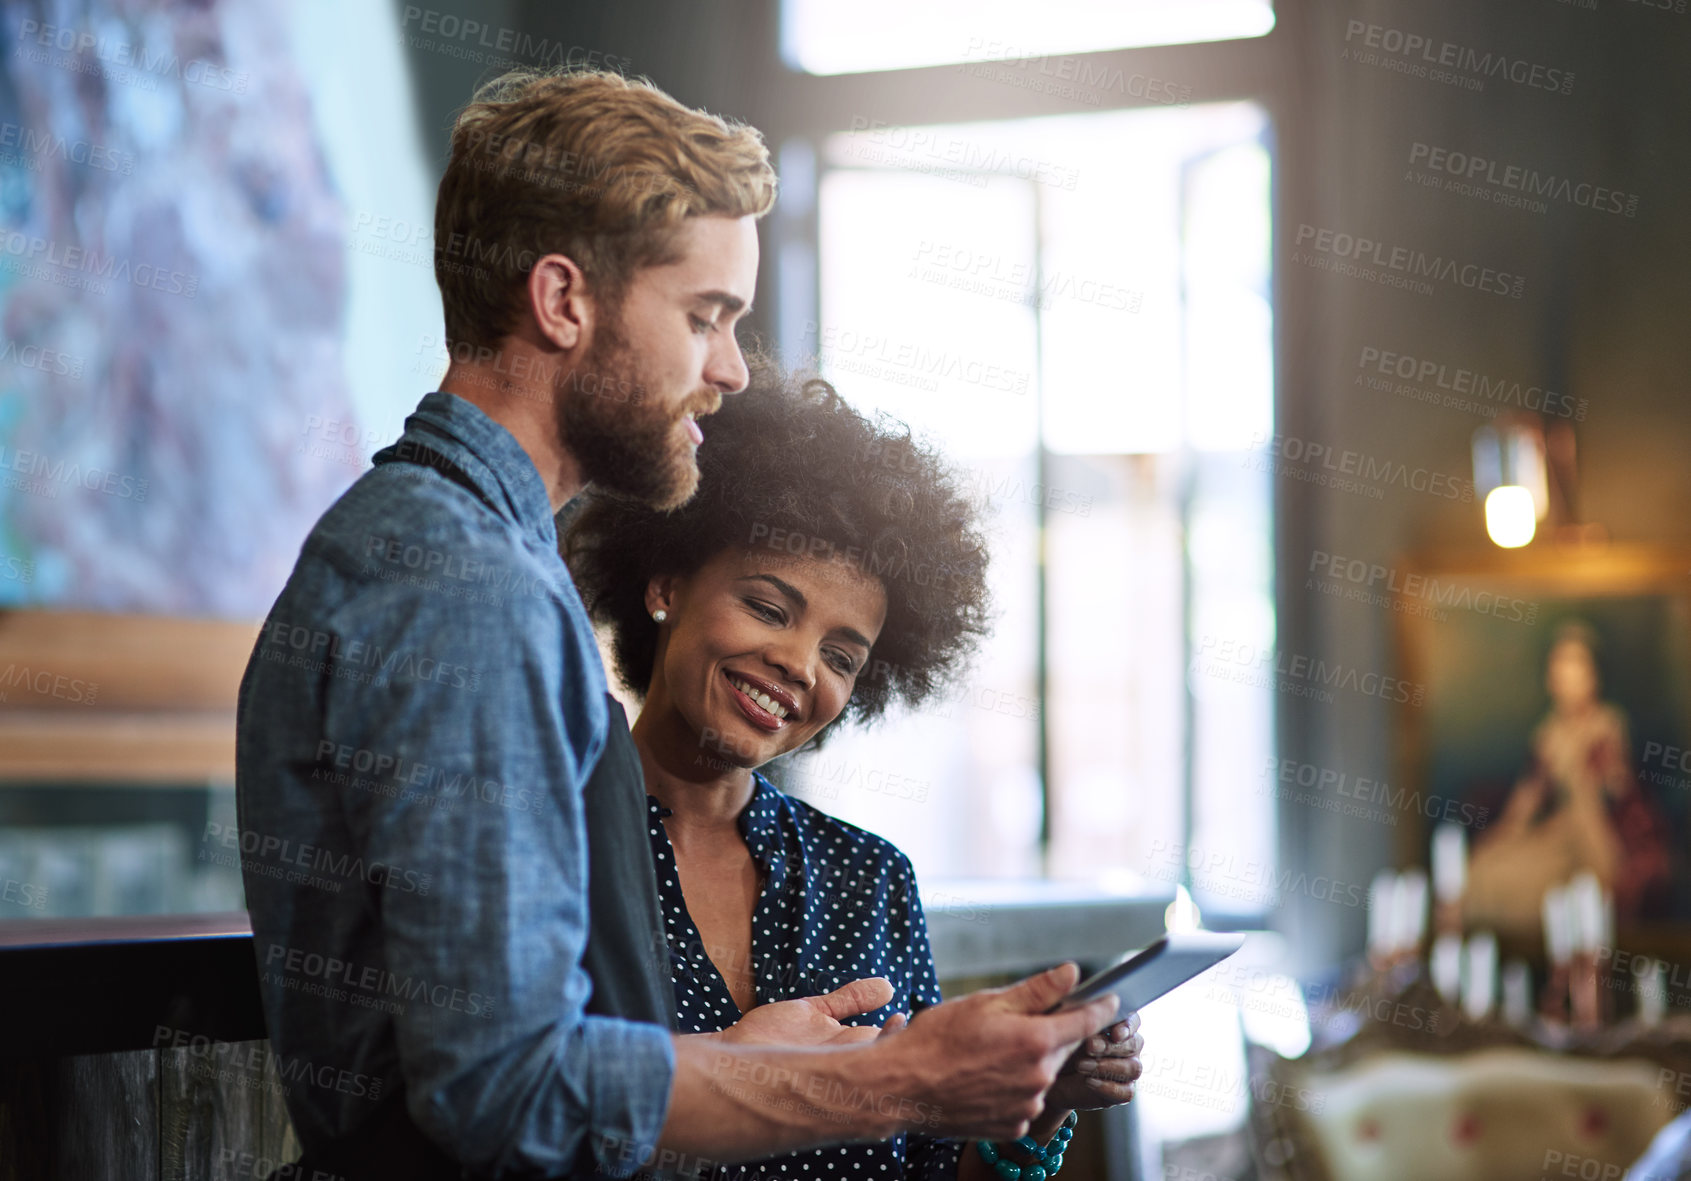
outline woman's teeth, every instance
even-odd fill
[[[757,690],[751,685],[736,678],[729,677],[731,684],[766,711],[784,720],[788,715],[787,708],[767,695]]]

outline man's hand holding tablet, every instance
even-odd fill
[[[1138,1057],[1143,1048],[1138,1009],[1231,955],[1243,945],[1244,936],[1198,932],[1166,935],[1138,954],[1130,956],[1076,986],[1052,1011],[1062,1013],[1113,995],[1118,999],[1119,1012],[1110,1025],[1088,1038],[1071,1056],[1046,1098],[1046,1110],[1029,1130],[1036,1140],[1043,1142],[1056,1130],[1056,1120],[1068,1109],[1091,1110],[1129,1102],[1143,1067]]]

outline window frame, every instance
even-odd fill
[[[958,124],[1123,110],[1153,110],[1170,105],[1123,93],[1105,93],[1096,106],[968,75],[955,65],[815,76],[793,68],[776,52],[777,70],[762,108],[776,115],[762,124],[781,177],[781,196],[766,226],[759,289],[772,293],[767,330],[781,356],[803,356],[806,326],[820,322],[819,187],[825,169],[823,145],[829,136],[879,123],[894,127]],[[1288,204],[1314,192],[1298,162],[1311,160],[1316,131],[1307,118],[1307,95],[1294,66],[1305,9],[1295,0],[1275,0],[1275,27],[1260,37],[1051,56],[1087,76],[1159,78],[1188,94],[1181,106],[1248,100],[1265,110],[1271,164],[1270,259],[1280,258]],[[1310,363],[1290,350],[1298,317],[1289,314],[1289,299],[1303,296],[1302,278],[1271,262],[1271,303],[1274,310],[1273,417],[1277,432],[1285,416],[1281,394]],[[1044,620],[1042,616],[1036,682],[1042,823],[1038,841],[1041,861],[1048,875],[1052,786],[1049,773]],[[1281,496],[1270,486],[1272,586],[1277,620],[1289,606],[1283,544],[1288,532],[1306,532],[1284,520]],[[1184,684],[1182,802],[1186,840],[1191,838],[1194,817],[1193,702],[1190,687]],[[1206,914],[1206,925],[1223,929],[1267,926],[1268,914],[1256,910]],[[1290,747],[1303,720],[1293,711],[1276,708],[1272,724],[1275,750]],[[1277,863],[1287,864],[1304,844],[1281,806]],[[780,30],[781,0],[766,0],[773,28]],[[1180,884],[1191,890],[1190,869],[1183,866]],[[1182,585],[1182,599],[1190,597],[1189,572]]]

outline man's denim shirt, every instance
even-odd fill
[[[605,676],[584,607],[560,559],[549,497],[533,463],[511,434],[469,402],[438,391],[424,397],[403,434],[317,523],[264,626],[240,689],[236,782],[244,876],[270,1037],[296,1129],[308,1151],[346,1140],[398,1091],[416,1125],[450,1155],[481,1174],[558,1175],[585,1164],[625,1177],[658,1140],[675,1063],[667,1030],[582,1012],[592,986],[581,965],[589,918],[582,786],[606,743]]]

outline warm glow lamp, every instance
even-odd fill
[[[1486,495],[1484,504],[1487,532],[1494,543],[1503,548],[1518,548],[1530,542],[1536,533],[1537,517],[1530,489],[1517,485],[1501,485]]]
[[[1475,431],[1472,442],[1476,495],[1483,497],[1487,531],[1493,542],[1504,549],[1527,545],[1535,535],[1538,523],[1550,509],[1544,433],[1540,421],[1530,416],[1510,417],[1486,424]]]

